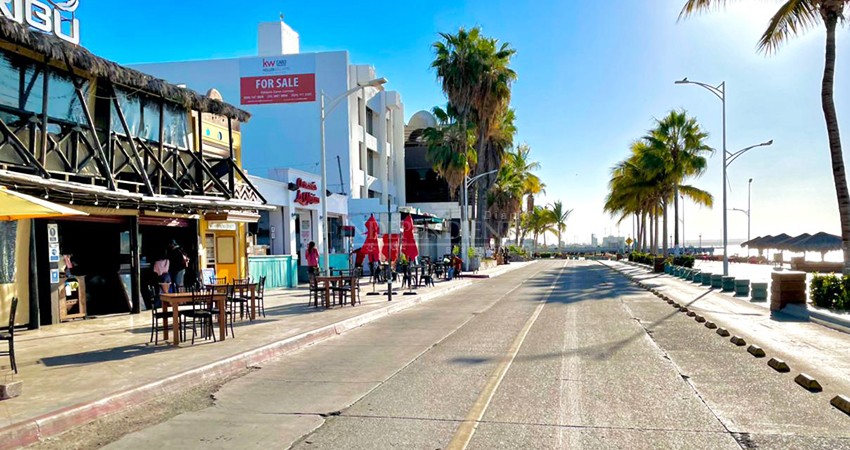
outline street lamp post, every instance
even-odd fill
[[[737,208],[731,208],[731,210],[738,211],[744,213],[747,217],[747,241],[749,241],[751,237],[751,185],[753,180],[754,179],[750,178],[748,184],[748,206],[746,210],[741,209]],[[749,246],[748,248],[748,257],[749,255]]]
[[[498,170],[494,170],[477,175],[469,180],[468,175],[464,175],[463,192],[463,205],[461,213],[461,256],[467,265],[469,263],[468,259],[469,237],[468,203],[468,188],[472,185],[479,179],[485,176],[498,172]]]
[[[728,213],[727,200],[727,168],[735,159],[747,151],[753,148],[772,145],[773,140],[746,148],[730,154],[727,150],[726,125],[726,88],[725,81],[716,86],[700,82],[690,81],[686,78],[675,82],[675,84],[693,84],[701,87],[709,91],[721,100],[722,104],[722,130],[723,164],[723,173],[722,177],[723,187],[723,248],[723,275],[728,276],[729,259],[728,258],[728,234],[727,217]]]
[[[323,90],[320,94],[320,101],[321,165],[321,202],[322,206],[321,210],[322,216],[322,251],[324,255],[324,262],[323,267],[325,274],[329,273],[329,238],[327,204],[327,191],[326,154],[325,125],[327,115],[345,99],[352,94],[367,87],[372,87],[382,90],[383,86],[387,82],[387,78],[378,78],[362,83],[331,100],[326,108],[326,96]]]

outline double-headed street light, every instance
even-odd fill
[[[727,169],[729,164],[744,153],[754,148],[764,146],[772,145],[773,140],[745,148],[734,153],[728,152],[726,148],[726,88],[725,81],[716,86],[700,82],[691,81],[686,78],[675,82],[675,84],[693,84],[701,87],[709,91],[721,100],[722,104],[722,136],[723,158],[723,201],[723,272],[724,276],[728,276],[728,268],[729,264],[728,255],[727,196]]]
[[[461,257],[468,265],[469,232],[468,203],[468,190],[478,179],[498,172],[498,169],[477,175],[470,179],[464,174],[463,193],[463,207],[461,213]]]
[[[746,210],[741,209],[737,208],[731,208],[731,210],[741,212],[745,214],[747,218],[747,225],[748,223],[747,231],[747,241],[749,241],[751,237],[751,187],[753,179],[750,177],[748,184],[748,206]],[[749,247],[748,249],[748,257],[749,255]]]
[[[360,83],[339,96],[331,100],[326,109],[325,102],[326,94],[322,91],[320,97],[321,163],[321,182],[322,226],[322,251],[324,255],[324,261],[323,268],[325,273],[329,273],[329,238],[327,204],[327,191],[326,154],[325,125],[327,115],[345,99],[352,94],[367,87],[372,87],[383,91],[383,85],[387,83],[387,78],[379,78]],[[364,95],[364,104],[366,100]]]

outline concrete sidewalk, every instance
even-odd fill
[[[745,298],[736,298],[730,293],[726,293],[669,275],[652,273],[641,267],[620,262],[606,261],[601,263],[670,299],[723,328],[727,329],[731,335],[743,337],[747,344],[759,345],[767,354],[767,358],[776,357],[788,363],[793,375],[803,372],[815,377],[824,386],[850,396],[850,354],[847,350],[850,346],[850,335],[783,312],[773,313],[762,305],[751,303]],[[676,314],[680,310],[671,308],[671,314]]]
[[[216,343],[200,340],[175,347],[161,340],[159,345],[149,344],[151,319],[149,314],[113,316],[56,325],[15,335],[19,374],[5,379],[23,381],[23,396],[0,402],[0,449],[17,448],[60,433],[108,414],[215,379],[238,373],[255,364],[340,334],[385,316],[472,284],[487,282],[479,278],[437,282],[435,287],[419,288],[416,296],[395,295],[391,304],[384,295],[366,296],[373,288],[365,285],[361,296],[362,304],[326,309],[308,306],[308,293],[306,289],[270,291],[266,294],[266,316],[251,322],[247,320],[235,324],[236,338]],[[513,263],[480,272],[493,277],[532,263]],[[8,360],[4,358],[0,370],[8,375]]]

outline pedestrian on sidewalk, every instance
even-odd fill
[[[168,271],[171,279],[175,286],[179,288],[184,286],[184,279],[186,270],[189,264],[189,258],[177,242],[176,240],[172,240],[167,253],[168,257],[169,267]]]
[[[319,271],[319,253],[314,241],[310,241],[307,248],[306,253],[306,257],[308,268],[308,272],[313,275],[318,275]]]

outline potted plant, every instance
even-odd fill
[[[467,252],[468,262],[468,271],[475,271],[479,270],[480,266],[480,258],[477,253],[475,248],[469,247]]]

